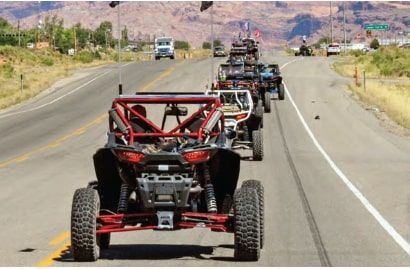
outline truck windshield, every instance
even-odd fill
[[[170,44],[170,42],[158,42],[158,45],[161,46],[169,46]]]

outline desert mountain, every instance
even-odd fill
[[[322,37],[330,36],[330,2],[219,2],[214,2],[214,26],[215,36],[226,44],[230,43],[233,37],[238,35],[244,22],[249,21],[252,32],[257,29],[261,32],[261,42],[266,48],[282,46],[287,43],[291,45],[300,44],[301,36],[306,35],[311,43]],[[199,12],[200,2],[181,2],[121,2],[121,24],[127,26],[130,39],[140,39],[163,35],[172,36],[176,39],[189,41],[193,47],[199,47],[203,41],[210,39],[210,16],[209,11]],[[107,2],[16,2],[2,1],[0,5],[0,15],[15,24],[20,20],[21,26],[26,28],[36,26],[39,19],[44,20],[45,15],[56,15],[64,19],[65,26],[71,26],[79,22],[86,27],[95,28],[104,20],[112,21],[116,30],[117,15],[116,10],[109,7]],[[343,34],[343,7],[345,3],[347,36],[349,40],[364,36],[364,31],[362,27],[363,23],[388,23],[392,30],[387,34],[392,36],[400,31],[409,31],[410,25],[410,1],[397,2],[332,2],[333,31],[335,41],[342,40]]]

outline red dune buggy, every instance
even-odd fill
[[[234,233],[234,255],[237,260],[255,261],[259,259],[264,234],[263,185],[257,180],[246,180],[240,188],[236,190],[240,166],[240,156],[226,146],[226,138],[232,135],[224,126],[224,116],[219,98],[193,93],[150,93],[124,96],[114,99],[109,114],[109,125],[108,140],[105,146],[97,151],[93,157],[97,181],[89,183],[88,187],[75,190],[73,198],[71,220],[71,251],[75,261],[94,261],[98,259],[100,251],[109,247],[111,233],[144,230],[173,230],[199,227],[208,228],[212,231]],[[162,119],[158,116],[161,106],[163,113]]]

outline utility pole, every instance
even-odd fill
[[[20,48],[21,44],[21,39],[20,36],[21,38],[20,33],[20,20],[18,20],[18,45]]]
[[[122,92],[122,82],[121,65],[121,56],[120,52],[121,48],[121,41],[122,37],[120,21],[120,4],[118,3],[117,7],[118,31],[118,60],[119,78],[119,93],[121,96]]]
[[[214,75],[214,38],[213,21],[213,5],[211,5],[210,15],[211,19],[211,84],[213,83]]]
[[[346,42],[347,44],[346,39],[346,18],[345,14],[346,2],[343,2],[343,23],[344,39],[344,52],[346,55],[346,44],[347,46]]]
[[[120,1],[111,1],[109,5],[112,9],[113,8],[117,7],[117,20],[118,28],[117,26],[118,40],[118,66],[119,82],[119,86],[118,91],[119,89],[119,95],[122,95],[123,91],[122,88],[122,84],[121,65],[121,56],[120,52],[121,48],[121,42],[122,36],[121,32],[120,15]]]
[[[77,47],[76,32],[76,28],[75,27],[73,28],[74,32],[74,54],[77,54]]]
[[[333,43],[333,26],[332,11],[332,1],[330,1],[330,31],[331,39],[331,43]]]

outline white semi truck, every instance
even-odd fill
[[[171,59],[175,59],[174,42],[173,38],[171,37],[160,37],[155,39],[155,60],[158,60],[163,57],[168,57]]]

